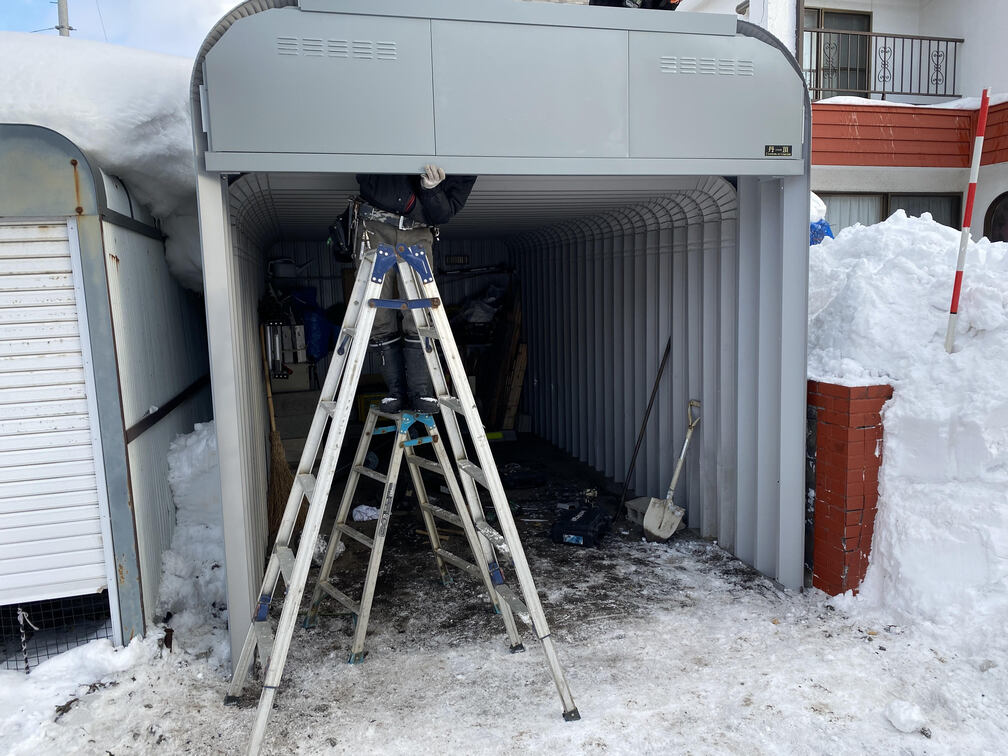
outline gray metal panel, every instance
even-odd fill
[[[761,159],[705,159],[686,156],[674,158],[646,158],[544,157],[456,156],[430,152],[413,155],[391,154],[310,154],[241,152],[237,153],[209,152],[204,155],[206,170],[213,172],[338,172],[417,173],[424,164],[434,160],[450,174],[455,173],[486,175],[589,176],[694,176],[719,175],[729,176],[752,175],[802,175],[806,169],[801,161]],[[740,113],[737,118],[744,121],[747,115]]]
[[[438,21],[432,23],[435,86],[436,142],[438,155],[538,157],[626,157],[628,148],[627,101],[627,33],[610,30]]]
[[[805,91],[785,57],[773,48],[749,37],[731,38],[635,32],[630,34],[630,156],[637,158],[670,158],[679,157],[762,160],[764,173],[777,173],[772,163],[803,163],[803,102]],[[768,145],[789,145],[792,157],[766,157]]]
[[[168,270],[163,243],[138,232],[105,222],[103,228],[108,293],[118,364],[123,421],[128,429],[150,413],[151,408],[163,406],[209,371],[205,324],[202,299],[181,287]],[[170,547],[175,525],[175,507],[168,481],[167,455],[170,442],[179,434],[192,432],[194,422],[210,419],[206,390],[191,398],[127,445],[127,450],[145,608],[152,613],[157,605],[162,573],[162,553]]]
[[[211,150],[225,152],[434,154],[434,138],[429,20],[330,14],[310,14],[287,8],[259,13],[231,26],[205,57]]]
[[[736,16],[732,14],[688,13],[661,13],[627,14],[625,10],[602,7],[589,8],[584,4],[560,4],[545,2],[519,2],[515,0],[422,0],[382,0],[381,4],[370,0],[300,0],[299,5],[303,11],[367,14],[367,15],[531,24],[554,26],[578,26],[587,28],[656,29],[695,34],[731,36],[735,34],[737,25]],[[272,0],[257,0],[258,4]]]
[[[475,5],[454,0],[382,3],[316,1],[297,7],[269,8],[280,3],[258,0],[239,6],[210,35],[194,72],[194,111],[210,135],[205,169],[219,172],[304,171],[413,173],[435,158],[448,172],[489,174],[796,175],[803,173],[801,134],[803,79],[781,51],[761,40],[733,33],[732,18],[705,14],[631,14],[617,9],[562,7],[544,3],[490,2]],[[791,145],[792,157],[767,157],[766,145]],[[198,85],[206,84],[202,102]]]

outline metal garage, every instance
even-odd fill
[[[665,380],[632,485],[640,493],[664,491],[684,429],[687,398],[702,398],[705,414],[682,488],[691,526],[784,585],[797,589],[803,582],[804,465],[809,107],[803,79],[793,58],[763,31],[732,17],[492,0],[387,0],[251,0],[236,8],[213,29],[196,60],[192,93],[205,283],[226,537],[232,642],[240,645],[263,570],[267,424],[259,356],[256,307],[268,258],[286,254],[325,268],[324,231],[355,191],[355,172],[415,173],[427,162],[480,177],[465,209],[442,232],[442,249],[482,261],[509,260],[520,272],[529,363],[524,402],[534,431],[617,480],[622,478],[664,344],[672,338],[671,379]]]
[[[4,642],[19,628],[9,623],[21,607],[38,628],[34,662],[69,646],[71,638],[112,637],[118,644],[143,634],[158,601],[162,551],[170,546],[175,511],[167,481],[167,448],[173,438],[210,416],[207,353],[202,301],[179,286],[168,272],[162,235],[149,213],[132,198],[126,186],[94,165],[80,149],[60,134],[39,126],[0,124],[0,605]],[[79,620],[93,625],[87,633],[71,627]],[[86,618],[77,609],[89,607]]]

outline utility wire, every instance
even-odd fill
[[[104,37],[106,44],[109,41],[102,14],[99,0],[95,0],[96,7],[103,32]]]

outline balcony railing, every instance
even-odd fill
[[[956,90],[956,76],[959,47],[963,40],[959,39],[817,29],[804,29],[802,59],[804,72],[813,100],[842,95],[869,97],[880,94],[883,99],[891,95],[950,97],[960,96]]]

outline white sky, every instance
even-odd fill
[[[72,37],[100,41],[193,58],[210,28],[240,0],[68,0],[68,14]],[[0,0],[0,30],[56,35],[55,28],[58,22],[57,4],[50,0]]]

